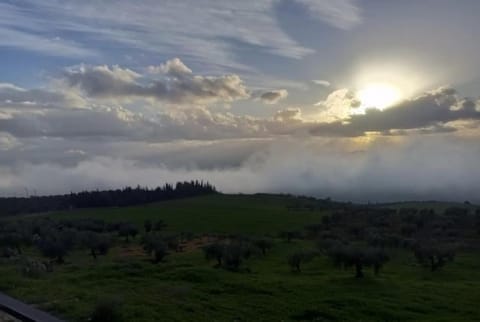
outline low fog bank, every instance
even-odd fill
[[[168,151],[168,155],[154,155],[155,162],[148,162],[140,155],[124,157],[117,156],[95,155],[83,158],[77,162],[65,164],[53,163],[23,163],[12,167],[0,166],[0,191],[1,195],[49,194],[83,190],[114,188],[139,185],[153,187],[168,182],[196,179],[209,181],[221,191],[227,193],[292,193],[360,202],[378,202],[412,200],[431,200],[480,202],[480,170],[479,165],[480,147],[475,139],[460,138],[425,137],[406,140],[399,138],[386,138],[367,143],[347,141],[317,140],[301,138],[278,140],[268,143],[244,145],[241,157],[230,148],[231,143],[217,144],[209,149],[208,161],[200,151],[205,148],[192,146],[180,151]],[[196,155],[201,156],[196,164]],[[170,161],[162,163],[162,158]],[[233,159],[230,153],[236,153]],[[172,162],[177,157],[179,162]],[[151,150],[148,155],[152,158]]]

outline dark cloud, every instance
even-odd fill
[[[94,138],[103,136],[120,137],[129,137],[134,138],[147,127],[148,122],[137,115],[132,114],[125,110],[118,108],[114,108],[97,110],[85,109],[71,109],[55,110],[42,113],[16,113],[7,118],[0,118],[0,128],[14,136],[27,138],[36,137],[57,137],[61,138],[84,137],[89,137]]]
[[[442,132],[446,129],[453,130],[453,127],[446,127],[445,124],[456,121],[467,120],[480,120],[480,112],[476,107],[476,102],[470,99],[459,99],[456,94],[455,89],[445,87],[425,94],[411,100],[407,100],[395,106],[382,111],[377,109],[368,109],[365,114],[352,115],[350,118],[328,123],[322,123],[313,127],[310,131],[313,135],[328,136],[361,136],[368,132],[389,132],[393,130],[404,130],[423,129]]]
[[[269,104],[275,104],[284,99],[288,96],[288,91],[284,89],[279,89],[281,90],[274,90],[263,93],[260,96],[260,98],[264,103]]]
[[[290,134],[304,125],[299,109],[289,109],[278,111],[273,118],[256,118],[248,116],[241,116],[230,113],[223,113],[213,112],[206,108],[201,107],[176,109],[160,112],[148,118],[139,113],[135,113],[120,107],[94,107],[90,109],[70,109],[52,110],[42,113],[27,112],[21,113],[16,113],[0,119],[0,129],[14,137],[23,138],[48,137],[63,138],[83,138],[91,140],[108,137],[134,141],[157,142],[163,142],[179,140],[219,140],[241,138],[266,138],[281,134]]]

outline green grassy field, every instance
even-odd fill
[[[460,253],[456,260],[433,274],[416,264],[412,254],[397,250],[378,278],[368,269],[364,279],[354,279],[353,271],[336,269],[324,255],[304,265],[301,273],[292,273],[286,261],[287,255],[297,250],[314,248],[313,242],[304,240],[289,243],[277,238],[271,251],[264,257],[259,254],[248,260],[240,273],[213,268],[213,263],[207,262],[199,249],[169,255],[164,263],[154,264],[143,253],[137,241],[127,244],[120,242],[106,256],[94,261],[85,250],[78,250],[67,256],[65,265],[55,266],[54,272],[37,279],[23,278],[15,264],[5,261],[0,266],[0,290],[25,301],[36,305],[70,321],[86,321],[98,299],[114,296],[121,301],[126,321],[474,321],[480,319],[480,257],[473,253]],[[214,195],[129,208],[81,210],[50,214],[52,218],[99,218],[110,221],[129,220],[142,226],[145,219],[163,219],[171,232],[216,233],[235,233],[276,236],[282,230],[300,229],[306,224],[319,222],[325,213],[318,211],[287,211],[286,205],[292,201],[286,197],[261,195],[253,196]],[[35,250],[30,249],[26,252],[31,256],[38,256]]]

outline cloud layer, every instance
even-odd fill
[[[163,63],[135,70],[119,66],[81,66],[69,67],[46,87],[29,89],[5,83],[0,84],[0,194],[18,194],[26,187],[44,194],[74,190],[115,187],[134,184],[155,185],[163,182],[195,178],[209,180],[225,192],[291,192],[359,201],[378,201],[408,199],[431,199],[476,200],[480,179],[476,164],[480,154],[478,146],[480,111],[477,99],[460,97],[452,87],[442,87],[405,100],[385,110],[370,109],[361,114],[359,99],[350,89],[334,89],[319,103],[306,106],[288,106],[287,91],[252,88],[237,75],[199,75],[177,58]],[[239,104],[251,105],[263,111],[264,117],[236,112]]]
[[[238,159],[238,149],[230,149],[228,143],[215,146],[186,146],[176,151],[168,147],[157,147],[158,153],[154,158],[158,162],[167,161],[163,164],[136,160],[133,156],[118,158],[110,156],[94,156],[75,163],[59,166],[52,163],[31,163],[17,164],[15,168],[0,166],[0,173],[4,179],[0,185],[0,191],[23,193],[25,187],[43,193],[50,193],[74,190],[118,187],[134,183],[153,186],[162,181],[174,181],[195,178],[209,180],[226,192],[289,192],[366,202],[419,199],[428,200],[435,199],[480,201],[476,192],[480,187],[480,174],[476,168],[480,151],[476,143],[443,138],[439,140],[431,137],[422,137],[408,143],[391,141],[379,142],[363,150],[356,150],[346,145],[331,146],[331,142],[311,140],[303,141],[292,140],[257,144],[239,143],[244,146],[243,153],[249,151],[245,160]],[[223,157],[226,162],[221,167],[217,161],[205,159],[206,155],[201,153],[206,148],[208,153]],[[172,158],[178,162],[169,162]]]

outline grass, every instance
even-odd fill
[[[276,238],[274,246],[267,256],[256,255],[245,264],[251,272],[231,272],[211,267],[213,263],[206,262],[200,250],[169,255],[164,263],[152,264],[135,243],[117,245],[108,255],[94,262],[86,250],[76,251],[67,257],[68,264],[55,267],[55,271],[39,279],[28,279],[20,275],[15,264],[9,263],[0,264],[0,290],[50,311],[70,321],[86,321],[98,298],[113,297],[122,301],[126,321],[475,321],[480,315],[480,307],[476,304],[480,298],[480,259],[477,254],[460,254],[456,260],[433,274],[417,265],[412,255],[403,251],[396,252],[379,277],[374,277],[370,270],[366,270],[366,277],[362,280],[353,279],[353,271],[336,269],[323,255],[302,266],[302,273],[292,273],[286,262],[286,256],[297,250],[314,248],[313,242],[305,241],[286,242]],[[319,222],[323,212],[287,211],[285,207],[290,201],[287,197],[271,196],[246,196],[218,195],[129,208],[85,210],[51,214],[55,218],[74,217],[93,217],[108,220],[131,220],[141,226],[145,219],[163,219],[172,231],[217,232],[276,235],[281,230],[302,228],[305,224]],[[28,250],[30,256],[38,256],[34,250]]]
[[[50,216],[54,218],[81,218],[86,217],[103,219],[109,221],[129,220],[142,227],[145,219],[156,220],[161,219],[167,223],[169,230],[179,232],[208,233],[229,233],[262,234],[277,233],[282,230],[295,229],[302,229],[307,223],[318,223],[323,213],[316,211],[289,211],[285,206],[291,202],[291,198],[271,195],[210,195],[208,196],[191,198],[164,202],[135,207],[119,208],[78,210],[57,213]]]

